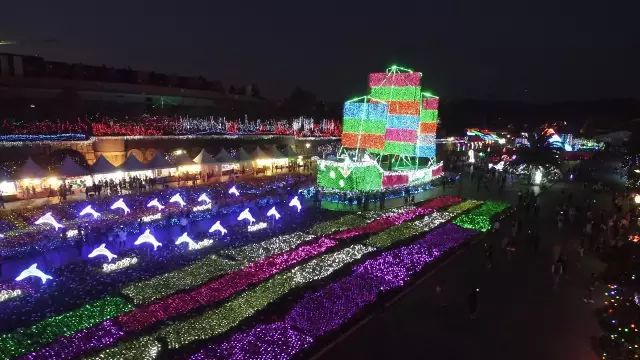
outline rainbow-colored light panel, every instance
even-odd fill
[[[356,100],[345,102],[343,110],[343,122],[342,145],[348,148],[355,148],[368,149],[372,151],[382,151],[385,146],[385,132],[387,128],[387,121],[388,105],[383,102],[370,102],[367,96]]]
[[[436,145],[435,143],[437,126],[438,110],[439,98],[431,95],[425,95],[422,101],[422,105],[420,109],[420,120],[417,145],[416,148],[416,156],[421,157],[427,157],[431,158],[435,157],[436,151]]]
[[[372,98],[382,100],[388,104],[387,126],[384,136],[384,144],[383,153],[416,156],[416,147],[420,117],[420,103],[422,95],[420,83],[422,74],[418,72],[387,72],[385,73],[372,73],[369,77],[369,83]]]

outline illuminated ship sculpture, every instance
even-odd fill
[[[425,183],[442,174],[442,163],[436,163],[436,136],[439,98],[428,93],[422,92],[421,83],[422,74],[402,67],[392,66],[383,73],[373,73],[369,75],[370,95],[353,99],[346,102],[343,109],[343,121],[342,146],[336,161],[318,160],[318,184],[322,189],[338,191],[373,191]]]

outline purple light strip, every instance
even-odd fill
[[[97,350],[114,344],[126,334],[110,320],[98,325],[78,332],[72,335],[61,337],[53,343],[48,346],[23,356],[17,359],[24,360],[49,360],[53,359],[60,360],[77,358],[90,352],[93,350]]]
[[[237,334],[218,345],[208,346],[192,356],[194,360],[215,359],[289,359],[313,341],[344,324],[365,307],[374,302],[378,295],[390,289],[402,286],[414,275],[451,248],[459,245],[476,232],[458,227],[452,224],[448,224],[435,230],[411,245],[385,252],[355,268],[352,274],[318,291],[307,293],[292,309],[283,321],[267,325],[263,324]],[[271,328],[284,329],[277,333],[271,334],[264,330]],[[311,339],[308,343],[300,341],[301,337]],[[296,341],[297,346],[284,346]]]
[[[260,359],[271,359],[284,360],[308,346],[312,343],[313,339],[293,329],[289,324],[282,322],[278,322],[271,324],[260,324],[248,331],[240,332],[233,336],[218,347],[207,347],[190,358],[194,360],[217,359],[235,360]]]

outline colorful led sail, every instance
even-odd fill
[[[348,101],[344,104],[342,145],[347,148],[367,149],[372,152],[388,154],[435,158],[435,139],[437,120],[438,98],[422,91],[421,82],[422,77],[421,73],[394,65],[383,72],[369,74],[370,95]]]

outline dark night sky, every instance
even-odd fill
[[[5,2],[0,13],[0,39],[25,41],[22,45],[0,46],[2,52],[38,54],[48,59],[193,75],[222,80],[225,85],[256,82],[266,96],[276,98],[287,94],[297,85],[310,90],[331,101],[366,93],[368,72],[383,70],[394,62],[423,72],[423,85],[444,98],[516,99],[540,102],[617,97],[640,97],[640,1],[516,1],[512,0],[486,1],[457,0],[425,1],[316,1],[165,1],[112,0],[103,2],[34,0]]]

